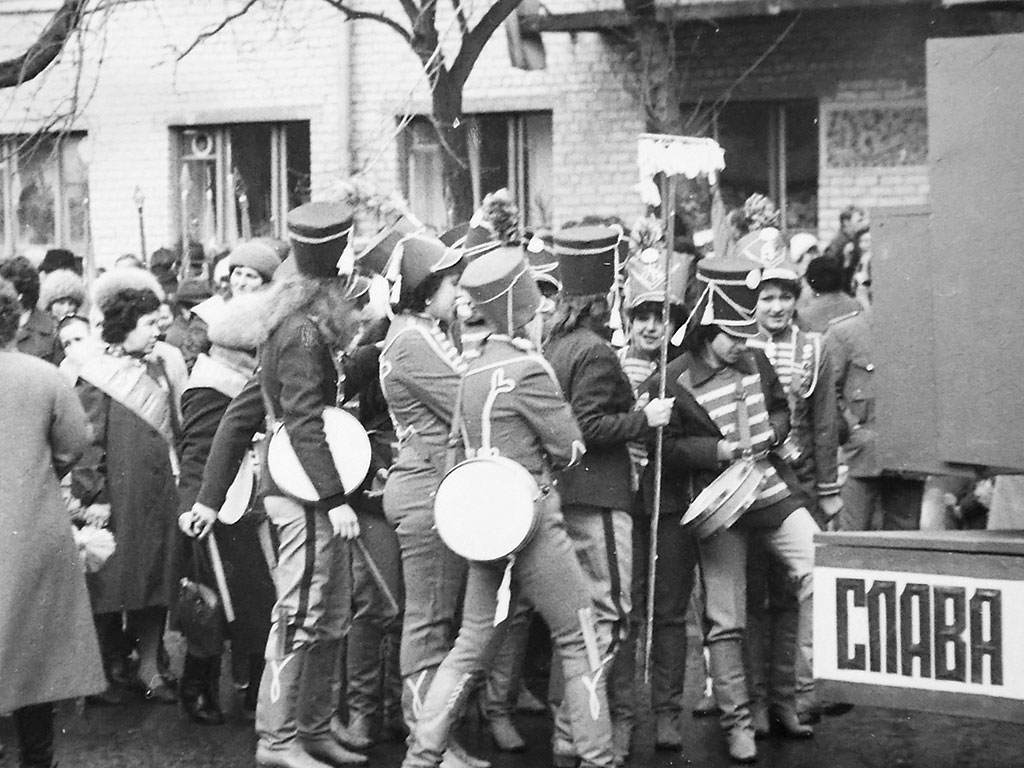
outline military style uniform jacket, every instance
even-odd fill
[[[874,373],[872,332],[869,311],[860,311],[833,319],[824,338],[835,369],[835,382],[839,399],[839,409],[849,428],[849,437],[841,448],[841,460],[847,465],[850,477],[876,477],[881,474],[876,447]]]
[[[662,513],[685,510],[696,496],[726,468],[727,464],[718,460],[717,447],[724,435],[706,410],[698,402],[693,390],[714,376],[715,372],[698,357],[686,352],[667,366],[667,396],[675,399],[670,421],[664,431],[664,463],[662,501]],[[790,423],[788,401],[777,376],[764,354],[756,350],[747,350],[733,367],[746,376],[758,374],[774,445],[780,444],[788,435]],[[780,525],[792,512],[808,502],[798,488],[794,471],[776,453],[769,453],[767,459],[781,480],[788,486],[790,493],[777,502],[745,513],[739,524],[754,527],[770,527]],[[645,492],[649,492],[653,478],[653,465],[645,475]],[[652,397],[656,395],[657,381],[651,380],[647,385]]]
[[[571,407],[585,441],[587,452],[580,464],[560,473],[558,485],[563,504],[589,505],[601,508],[629,511],[632,507],[631,461],[627,446],[630,440],[645,440],[650,432],[644,413],[633,409],[635,401],[631,386],[612,347],[595,333],[587,329],[578,329],[549,343],[544,352]]]
[[[319,497],[318,505],[325,511],[346,502],[347,497],[324,436],[323,407],[336,405],[338,376],[333,357],[324,334],[315,322],[305,315],[294,314],[275,328],[260,349],[260,378],[263,394],[274,417],[284,423],[297,457],[312,483]],[[261,477],[261,492],[265,495],[286,495],[276,487],[265,464]]]
[[[584,453],[583,439],[569,406],[563,397],[553,371],[545,359],[535,352],[525,350],[505,336],[494,334],[485,339],[478,355],[471,359],[464,381],[460,417],[470,449],[477,455],[484,455],[489,451],[518,462],[530,472],[541,486],[552,483],[552,470],[562,470],[576,462]]]
[[[783,456],[794,469],[801,483],[814,489],[818,496],[834,495],[839,493],[837,454],[839,431],[834,369],[829,354],[820,335],[806,333],[793,326],[772,340],[762,331],[758,337],[747,341],[747,348],[762,350],[778,375],[789,400],[791,417],[791,431],[784,445]]]

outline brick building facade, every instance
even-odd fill
[[[318,0],[292,0],[286,4],[259,4],[179,60],[181,53],[235,9],[230,3],[184,0],[109,4],[86,16],[81,37],[73,37],[58,60],[38,78],[18,88],[0,91],[0,256],[20,252],[37,260],[46,248],[57,243],[81,254],[91,248],[98,265],[107,266],[121,253],[138,253],[141,247],[136,190],[141,194],[146,250],[178,246],[182,231],[208,249],[228,245],[248,230],[254,234],[279,233],[286,208],[323,191],[348,172],[348,28],[340,14]],[[0,59],[20,54],[50,18],[36,3],[14,0],[5,4]],[[44,130],[42,142],[28,137]]]

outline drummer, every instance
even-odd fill
[[[789,405],[779,380],[763,352],[745,349],[745,341],[756,334],[757,325],[752,316],[759,265],[741,258],[704,259],[698,266],[698,279],[705,287],[681,334],[685,352],[667,367],[668,394],[675,398],[671,419],[665,430],[663,512],[689,507],[696,495],[736,460],[749,454],[764,477],[752,505],[737,524],[697,543],[706,598],[705,617],[711,676],[731,759],[739,763],[753,763],[757,755],[744,667],[744,631],[746,619],[746,559],[748,538],[757,537],[781,561],[797,589],[801,612],[811,608],[814,531],[818,530],[791,469],[772,451],[784,441],[789,431]]]
[[[299,459],[321,501],[304,504],[287,496],[273,482],[265,465],[261,474],[265,510],[278,535],[277,562],[274,575],[277,594],[256,711],[257,765],[281,768],[309,768],[365,762],[366,757],[346,751],[330,731],[336,703],[334,694],[342,644],[347,627],[350,596],[345,553],[338,540],[359,536],[359,525],[324,437],[321,410],[335,402],[338,381],[332,352],[347,345],[358,328],[357,306],[349,295],[349,275],[338,275],[352,225],[352,210],[338,203],[310,203],[290,211],[288,221],[296,272],[274,288],[273,307],[266,321],[267,336],[261,347],[259,380],[270,421],[284,420]],[[193,530],[199,534],[211,524],[208,507],[196,506]],[[230,407],[218,431],[236,424]],[[238,397],[253,400],[245,389]],[[210,457],[219,456],[216,441]]]
[[[794,321],[802,284],[796,266],[790,259],[785,241],[777,229],[767,228],[751,233],[737,244],[738,253],[762,264],[755,315],[759,327],[757,336],[747,346],[763,350],[776,371],[789,400],[792,428],[781,452],[798,477],[802,489],[815,504],[811,511],[822,528],[842,509],[838,476],[838,409],[832,362],[819,334],[803,332]],[[814,681],[812,667],[813,629],[809,614],[800,626],[798,598],[783,569],[760,547],[752,546],[748,559],[748,668],[755,727],[759,736],[773,730],[790,737],[807,738],[813,734],[809,724],[814,706]]]
[[[486,666],[500,644],[508,624],[509,606],[499,607],[499,595],[506,570],[510,573],[512,600],[525,599],[539,611],[548,624],[565,673],[565,699],[570,713],[572,736],[584,766],[615,766],[611,749],[610,726],[599,653],[593,631],[589,585],[568,538],[552,473],[576,463],[584,449],[579,429],[548,363],[535,351],[541,338],[540,294],[520,247],[503,247],[472,262],[460,281],[485,321],[488,332],[465,375],[458,413],[464,427],[467,455],[497,455],[516,461],[528,470],[542,491],[534,509],[537,516],[535,533],[513,557],[493,562],[470,562],[462,624],[456,643],[436,672],[413,733],[413,739],[403,764],[404,768],[435,768],[440,764],[452,729],[471,687],[471,679]]]

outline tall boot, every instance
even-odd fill
[[[743,646],[745,657],[745,667],[752,725],[756,739],[766,738],[770,732],[768,676],[767,671],[769,654],[772,644],[772,636],[775,628],[773,620],[775,615],[768,613],[764,604],[752,604],[748,602],[747,620]]]
[[[432,671],[428,695],[422,698],[416,713],[416,721],[412,731],[409,747],[401,768],[434,768],[444,761],[445,765],[455,764],[447,750],[451,735],[461,715],[462,710],[472,690],[473,675],[468,672],[462,672],[442,665]]]
[[[426,697],[436,673],[438,667],[429,667],[404,677],[401,698],[401,706],[403,718],[407,728],[411,734],[415,733],[416,724],[422,710]]]
[[[678,751],[682,748],[680,715],[683,709],[683,696],[688,644],[688,638],[685,623],[662,624],[656,620],[653,630],[651,654],[651,686],[652,706],[655,716],[655,746],[657,750]]]
[[[256,754],[256,763],[259,768],[328,768],[329,764],[322,762],[305,751],[299,742],[296,717],[301,691],[304,667],[307,653],[306,648],[301,648],[280,658],[268,660],[260,683],[255,725],[258,738]]]
[[[636,701],[634,684],[636,671],[636,637],[639,627],[631,626],[630,631],[619,646],[615,656],[609,666],[607,692],[612,730],[613,749],[616,759],[623,763],[631,751],[635,717]]]
[[[565,679],[563,709],[567,712],[572,733],[572,740],[582,768],[613,768],[619,764],[614,754],[611,733],[611,720],[608,708],[605,675],[610,665],[606,665],[594,673],[580,674]]]
[[[221,654],[208,658],[207,675],[203,692],[205,700],[205,711],[214,724],[223,724],[225,720],[220,701],[220,684],[222,661]]]
[[[552,728],[552,762],[555,768],[574,768],[577,762],[577,757],[573,737],[571,719],[565,691],[566,682],[560,657],[556,651],[551,663],[551,671],[549,681],[549,701],[552,706],[553,717]]]
[[[771,653],[771,672],[770,713],[772,726],[787,737],[807,739],[813,737],[813,727],[799,722],[796,701],[796,662],[798,651],[798,632],[799,616],[796,611],[785,611],[774,614]]]
[[[730,760],[739,763],[751,763],[756,761],[757,753],[749,705],[749,698],[744,671],[744,656],[742,639],[726,639],[709,644],[709,658],[715,698],[721,711],[720,724],[726,736]]]
[[[345,698],[347,706],[348,720],[347,724],[336,723],[335,734],[343,744],[356,750],[368,749],[373,743],[371,732],[373,722],[381,714],[381,687],[383,630],[376,621],[363,618],[353,622],[347,638],[346,669],[347,684]]]
[[[24,768],[54,768],[54,705],[49,702],[19,708],[13,713],[20,750],[20,765]]]
[[[216,674],[218,679],[216,683],[219,687],[219,657],[205,659],[186,652],[179,688],[179,697],[182,709],[191,720],[199,724],[206,725],[222,724],[224,720],[216,701],[211,705],[209,693],[211,674]]]
[[[401,741],[407,738],[408,731],[402,716],[402,702],[403,682],[400,670],[401,624],[397,623],[393,628],[389,628],[384,637],[382,652],[382,737],[389,741]]]
[[[320,641],[308,646],[300,686],[300,697],[297,715],[297,730],[299,739],[306,752],[322,761],[336,765],[359,765],[367,762],[366,756],[348,750],[341,744],[332,728],[337,706],[342,645],[344,640],[339,638]]]
[[[517,730],[512,718],[515,702],[521,681],[523,665],[525,661],[527,636],[531,611],[524,611],[514,617],[487,672],[480,696],[481,709],[496,747],[503,752],[523,752],[527,745]]]

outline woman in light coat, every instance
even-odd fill
[[[59,476],[67,472],[89,444],[89,429],[81,404],[59,371],[48,363],[15,350],[14,343],[20,312],[17,296],[10,284],[0,279],[0,456],[0,596],[0,713],[13,710],[23,766],[45,768],[53,765],[54,701],[99,693],[105,686],[84,574],[76,551],[67,510],[58,493]]]

